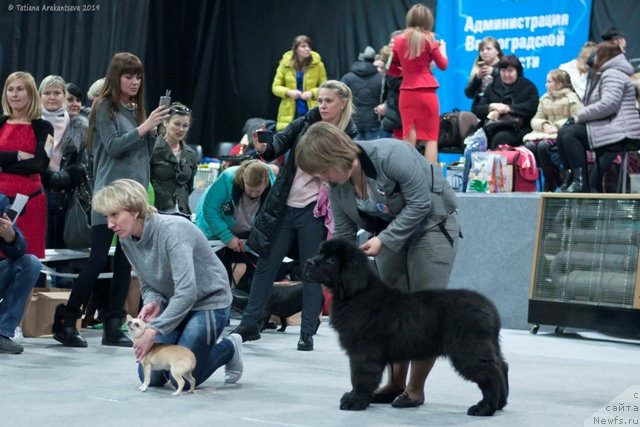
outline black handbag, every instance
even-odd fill
[[[514,116],[508,113],[502,115],[496,120],[488,120],[484,122],[483,128],[487,137],[490,141],[494,135],[499,131],[506,130],[517,132],[521,130],[524,121],[522,117]]]
[[[84,249],[90,247],[91,239],[91,233],[90,216],[92,191],[91,186],[87,180],[76,188],[71,195],[68,208],[65,216],[63,234],[63,241],[66,247],[70,249]]]
[[[438,149],[445,151],[458,151],[463,152],[465,147],[464,141],[466,137],[475,132],[478,127],[479,121],[477,117],[473,112],[463,111],[454,108],[452,112],[443,113],[440,117],[440,121],[438,141]]]

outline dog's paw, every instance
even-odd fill
[[[340,409],[343,410],[352,410],[350,411],[365,410],[369,406],[370,400],[365,398],[354,396],[352,392],[346,392],[342,397],[340,401]]]
[[[143,392],[146,392],[148,389],[148,385],[144,384],[142,384],[138,389]]]
[[[491,407],[492,406],[481,401],[481,402],[468,408],[467,415],[474,416],[492,416],[495,412],[496,409]]]
[[[181,391],[176,391],[171,394],[174,396],[179,396],[181,393]]]

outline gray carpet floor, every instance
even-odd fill
[[[445,359],[438,361],[426,384],[426,404],[418,408],[396,409],[388,405],[372,405],[366,411],[352,412],[338,410],[338,403],[342,394],[350,388],[347,358],[338,346],[336,334],[324,320],[315,339],[315,350],[311,352],[296,351],[299,328],[291,325],[284,333],[266,331],[261,340],[244,344],[244,376],[237,385],[223,384],[223,370],[219,370],[193,394],[173,397],[171,388],[151,388],[146,394],[139,391],[132,349],[100,346],[101,331],[88,330],[82,331],[90,345],[85,349],[64,348],[50,338],[27,338],[24,342],[25,352],[20,355],[0,355],[0,375],[2,386],[0,425],[5,426],[308,426],[568,426],[601,425],[601,420],[618,418],[630,425],[640,425],[640,343],[589,332],[568,332],[560,337],[543,328],[536,336],[520,330],[502,330],[503,353],[510,365],[510,393],[508,406],[491,418],[474,418],[466,415],[466,408],[480,399],[480,393],[475,385],[461,379]],[[620,411],[620,403],[631,403],[623,406],[632,410]]]

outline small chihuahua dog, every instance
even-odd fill
[[[189,393],[194,393],[196,381],[192,375],[196,365],[196,359],[192,351],[183,346],[155,343],[147,354],[141,361],[143,367],[144,379],[143,383],[138,389],[144,392],[148,389],[151,377],[151,370],[170,370],[171,374],[178,384],[177,390],[172,394],[175,396],[181,394],[185,384],[185,379],[190,382],[190,388]],[[131,335],[135,341],[142,335],[146,327],[146,323],[140,319],[135,319],[127,314],[126,324]]]

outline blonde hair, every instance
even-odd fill
[[[351,90],[346,84],[336,80],[327,80],[320,85],[319,90],[326,89],[332,90],[340,99],[345,105],[342,111],[340,120],[337,126],[342,130],[346,129],[354,110],[354,108],[352,100],[353,98]]]
[[[156,208],[148,203],[148,196],[147,191],[139,182],[129,179],[118,179],[105,186],[96,192],[92,200],[92,208],[105,216],[112,212],[123,210],[133,214],[138,214],[137,218],[144,219],[157,212]]]
[[[587,62],[590,56],[595,53],[597,48],[597,44],[592,41],[587,41],[583,46],[580,51],[576,61],[576,65],[579,72],[583,74],[588,72],[589,68]]]
[[[40,118],[42,113],[40,97],[36,88],[35,80],[29,72],[17,71],[10,74],[5,81],[2,97],[2,104],[3,114],[11,119],[15,118],[13,110],[10,106],[7,97],[7,89],[10,84],[17,80],[22,80],[25,86],[29,100],[26,109],[26,117],[28,120],[32,120]]]
[[[406,24],[407,28],[404,33],[407,39],[409,47],[406,58],[411,60],[421,55],[425,49],[426,41],[433,41],[435,38],[433,33],[434,17],[432,11],[426,6],[422,4],[416,4],[408,10],[406,17]]]
[[[90,86],[90,87],[87,92],[87,96],[90,101],[92,101],[98,97],[102,91],[103,86],[104,84],[105,78],[101,78],[97,80]]]
[[[269,180],[269,173],[268,166],[262,162],[256,159],[253,159],[242,162],[236,172],[233,183],[244,190],[245,185],[252,187],[257,187],[264,184],[268,184]]]
[[[62,90],[64,95],[66,95],[66,82],[61,76],[57,75],[49,75],[44,78],[41,82],[38,89],[41,96],[44,91],[53,86],[59,86]]]
[[[478,55],[474,61],[472,69],[469,77],[469,81],[473,80],[474,77],[478,74],[480,67],[478,62],[482,61],[481,52],[487,44],[492,44],[498,53],[495,62],[492,64],[485,64],[492,66],[496,65],[504,55],[498,40],[491,36],[487,36],[482,39],[478,45]]]
[[[552,81],[556,83],[560,84],[562,89],[568,88],[575,92],[574,88],[573,88],[570,75],[564,70],[559,69],[555,69],[548,72],[548,74]]]
[[[332,166],[342,170],[350,170],[361,149],[354,143],[352,139],[341,130],[335,126],[327,122],[317,122],[308,128],[307,132],[300,138],[295,150],[295,158],[297,166],[310,175],[327,172]]]

